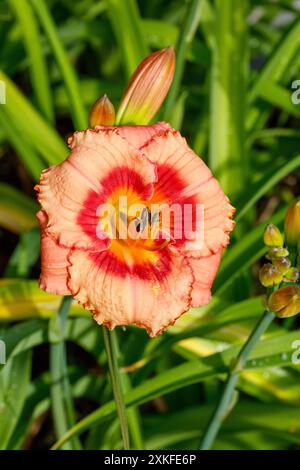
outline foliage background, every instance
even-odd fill
[[[107,363],[99,328],[81,308],[74,304],[64,332],[56,314],[61,298],[40,291],[37,284],[39,269],[39,242],[33,186],[43,168],[62,160],[67,154],[65,140],[74,130],[87,127],[89,107],[105,92],[117,106],[128,78],[136,66],[150,51],[176,44],[177,66],[173,87],[158,118],[168,120],[186,136],[193,149],[207,161],[237,208],[237,226],[215,282],[213,301],[204,309],[194,309],[160,337],[150,340],[144,332],[133,327],[118,331],[123,382],[128,404],[132,446],[136,448],[175,449],[195,449],[219,396],[227,368],[263,311],[262,294],[257,282],[258,261],[264,253],[262,234],[264,225],[271,221],[282,225],[286,207],[299,193],[299,129],[300,106],[291,102],[293,80],[299,79],[300,1],[284,0],[139,0],[0,0],[0,79],[6,84],[6,104],[0,104],[0,317],[0,336],[6,345],[7,363],[0,366],[0,449],[47,449],[71,427],[74,435],[64,448],[115,449],[121,446],[120,432],[107,374]],[[253,353],[239,382],[235,402],[215,444],[217,449],[287,449],[300,447],[300,368],[292,359],[300,335],[295,321],[274,323]],[[65,367],[69,382],[56,376],[60,367]],[[66,345],[67,364],[57,364]],[[71,401],[64,408],[64,397],[74,398],[74,410]]]

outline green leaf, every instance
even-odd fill
[[[125,2],[122,0],[106,0],[107,10],[114,32],[119,47],[122,52],[122,56],[127,76],[128,79],[139,64],[149,53],[149,51],[144,38],[140,17],[136,0],[128,0]]]
[[[161,19],[143,18],[142,20],[142,27],[148,44],[155,49],[161,49],[177,43],[180,33],[180,28],[175,25]],[[194,36],[192,41],[187,38],[186,39],[189,43],[186,48],[186,60],[200,65],[204,67],[210,67],[210,52],[209,50],[203,41],[195,37]],[[204,9],[203,2],[202,3],[202,13]],[[178,66],[178,57],[177,59],[177,68]]]
[[[41,44],[41,40],[37,23],[28,0],[9,0],[11,6],[20,24],[26,48],[30,62],[29,70],[31,77],[31,81],[39,108],[40,110],[48,120],[52,122],[54,119],[54,112],[51,94],[49,75],[47,70],[47,66]]]
[[[209,160],[211,168],[215,173],[220,181],[222,187],[227,194],[237,193],[244,187],[247,177],[247,165],[245,149],[245,116],[246,104],[247,62],[248,58],[247,47],[247,26],[246,17],[248,9],[248,2],[236,0],[216,0],[216,13],[214,26],[213,49],[213,58],[211,74],[210,146]]]
[[[36,152],[30,145],[24,135],[21,142],[15,124],[9,116],[1,113],[1,108],[0,111],[0,122],[3,129],[7,138],[14,149],[16,153],[35,181],[39,179],[41,173],[45,166],[43,161]]]
[[[237,210],[237,214],[234,220],[237,222],[253,207],[258,200],[268,193],[268,191],[275,187],[280,181],[295,170],[300,167],[300,155],[293,158],[286,161],[283,165],[272,168],[259,180],[253,184],[239,195],[236,202],[233,202]]]
[[[299,408],[282,405],[259,403],[248,400],[241,400],[224,423],[223,427],[220,432],[219,441],[238,433],[254,430],[260,430],[266,433],[270,432],[274,440],[274,433],[283,433],[287,436],[281,436],[288,441],[294,438],[296,443],[299,439],[299,431],[294,424],[299,418]],[[207,422],[213,410],[212,405],[206,404],[202,406],[188,408],[163,415],[163,419],[159,416],[150,416],[146,417],[146,422],[148,430],[147,437],[147,449],[161,449],[172,446],[187,440],[192,437],[200,438],[204,430],[203,423]]]
[[[10,438],[17,424],[25,402],[30,379],[31,369],[31,351],[27,351],[10,359],[4,368],[0,369],[0,449],[6,449]]]
[[[237,354],[240,348],[239,346],[234,346],[224,351],[197,361],[187,362],[164,372],[138,386],[133,390],[126,394],[125,401],[127,406],[134,406],[142,404],[151,400],[158,396],[164,395],[173,391],[187,386],[216,376],[221,373],[226,371],[232,360]],[[252,369],[264,367],[272,367],[278,365],[286,365],[291,363],[291,358],[293,351],[291,347],[293,341],[297,340],[299,335],[298,332],[289,333],[265,340],[258,343],[250,355],[249,359],[246,364],[244,369]],[[54,445],[55,449],[59,448],[73,436],[77,435],[83,432],[87,429],[111,418],[115,415],[116,411],[114,402],[107,403],[84,418],[66,433],[64,437]]]
[[[31,3],[35,12],[38,17],[47,37],[61,72],[69,97],[71,108],[71,112],[74,124],[76,130],[84,130],[88,125],[87,116],[81,98],[80,90],[77,76],[73,67],[70,62],[67,54],[59,37],[54,21],[44,0],[30,0]]]
[[[176,44],[176,67],[173,82],[167,97],[164,112],[164,119],[174,125],[175,125],[174,107],[178,96],[184,72],[186,58],[187,52],[192,42],[200,21],[201,1],[199,0],[190,0],[187,6],[187,12],[186,17],[181,29],[181,33]]]
[[[219,302],[214,298],[211,304],[203,308],[196,308],[192,309],[180,318],[177,321],[173,328],[166,331],[163,336],[155,338],[147,345],[143,356],[138,362],[140,365],[156,358],[167,352],[169,348],[181,341],[190,338],[195,338],[204,337],[224,327],[243,322],[256,319],[262,314],[263,304],[261,296],[253,298],[231,304]],[[128,367],[134,368],[134,364]]]
[[[16,138],[24,140],[29,143],[40,153],[47,164],[55,164],[60,162],[67,156],[67,149],[65,144],[55,130],[43,118],[35,109],[22,93],[8,77],[0,70],[0,79],[5,83],[6,91],[6,104],[0,107],[0,113],[5,119],[8,116],[13,127]]]
[[[20,191],[9,185],[4,183],[0,183],[0,226],[4,227],[9,230],[15,233],[20,233],[24,231],[30,230],[37,225],[37,220],[35,215],[37,211],[37,207],[36,203]]]
[[[49,318],[57,311],[62,297],[54,294],[47,293],[39,288],[37,281],[9,279],[0,280],[0,321],[14,321],[29,318]],[[70,314],[72,316],[90,316],[90,313],[74,302],[71,309]]]
[[[276,48],[274,50],[271,56],[264,66],[261,72],[259,72],[248,95],[249,101],[253,102],[270,83],[278,82],[288,77],[288,71],[294,57],[298,52],[300,41],[300,17],[298,15],[293,23],[286,33],[284,38],[281,37]]]
[[[263,256],[266,251],[266,249],[263,243],[263,232],[266,225],[273,222],[275,225],[279,225],[283,223],[287,208],[286,206],[263,223],[254,228],[238,242],[228,250],[222,261],[218,274],[214,283],[214,291],[216,295],[220,296],[238,275],[257,260]]]
[[[24,321],[12,326],[2,334],[1,338],[4,342],[6,347],[6,356],[7,360],[11,357],[33,348],[43,343],[47,343],[49,339],[48,322],[42,319],[33,319]],[[67,340],[75,342],[97,359],[97,356],[101,350],[98,332],[93,321],[89,315],[89,318],[77,318],[75,322],[73,317],[67,321],[66,338]]]
[[[291,99],[292,94],[292,90],[288,90],[279,85],[278,85],[271,80],[268,80],[268,82],[263,82],[260,87],[260,97],[275,107],[278,107],[287,112],[293,116],[300,118],[300,107],[294,104]]]
[[[4,277],[7,278],[21,278],[28,277],[30,273],[31,269],[37,261],[39,257],[40,253],[40,232],[38,228],[33,229],[20,234],[20,235],[18,244],[12,254],[7,265],[6,265]]]
[[[7,361],[11,358],[16,356],[33,348],[33,347],[46,341],[47,337],[47,323],[40,319],[35,319],[16,324],[5,332],[1,337],[5,344],[6,350],[6,357]],[[2,368],[5,369],[7,365],[6,363]]]

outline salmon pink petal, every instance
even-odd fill
[[[198,203],[203,209],[203,218],[201,243],[195,246],[195,251],[188,247],[186,242],[181,249],[187,249],[186,253],[192,256],[208,256],[213,253],[217,253],[220,249],[226,247],[229,241],[229,234],[235,225],[231,218],[235,210],[230,204],[225,194],[207,166],[188,146],[185,139],[176,131],[167,131],[153,138],[141,149],[149,159],[157,164],[157,182],[155,186],[152,202],[183,205],[190,204],[195,208]]]
[[[47,215],[42,211],[40,211],[36,214],[40,224],[41,240],[41,272],[39,284],[41,288],[48,292],[60,295],[67,295],[71,293],[67,286],[67,281],[68,275],[67,268],[68,264],[67,257],[70,250],[59,246],[51,237],[46,235],[45,230],[47,223]]]
[[[109,251],[91,255],[84,251],[75,250],[70,257],[71,266],[68,268],[70,276],[69,286],[75,298],[87,309],[92,311],[95,319],[100,324],[106,324],[110,329],[118,325],[135,324],[146,329],[151,336],[157,335],[174,322],[182,314],[189,309],[193,278],[190,266],[183,257],[171,253],[166,249],[159,252],[159,257],[154,253],[155,261],[130,265],[125,260],[121,260]]]
[[[153,137],[157,136],[166,131],[171,129],[170,125],[164,122],[159,122],[149,126],[131,126],[129,125],[125,126],[121,126],[117,128],[117,133],[125,139],[129,143],[135,147],[135,148],[139,149],[147,144]]]
[[[101,251],[109,247],[110,241],[104,234],[97,233],[99,221],[97,210],[99,204],[104,202],[103,197],[112,189],[121,185],[126,195],[126,188],[134,187],[138,181],[143,197],[149,197],[152,192],[153,184],[156,180],[156,172],[155,165],[149,161],[138,151],[128,144],[126,140],[118,135],[115,130],[98,128],[97,130],[89,130],[75,133],[69,140],[71,154],[63,163],[51,167],[43,172],[38,187],[38,199],[48,218],[46,232],[56,238],[62,246]]]
[[[221,259],[222,252],[221,250],[215,254],[197,259],[191,258],[188,259],[190,265],[192,269],[194,276],[194,281],[192,293],[192,300],[191,307],[199,307],[208,304],[211,298],[211,288],[217,272]]]

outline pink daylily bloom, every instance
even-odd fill
[[[229,234],[235,225],[232,219],[234,210],[207,166],[188,146],[184,138],[167,124],[162,122],[149,126],[128,126],[112,127],[102,126],[75,133],[69,140],[70,156],[62,163],[44,171],[37,189],[41,210],[38,214],[41,228],[41,245],[42,267],[40,286],[48,292],[60,294],[70,294],[87,309],[91,310],[96,321],[113,329],[117,325],[135,324],[146,329],[151,336],[157,335],[192,307],[202,306],[210,301],[211,287],[219,265],[222,253],[229,241]],[[168,231],[168,236],[163,239],[119,239],[111,236],[111,228],[106,230],[98,210],[99,206],[109,203],[120,212],[119,201],[120,196],[126,196],[130,203],[143,203],[147,208],[154,204],[177,205],[181,207],[188,203],[193,209],[192,220],[197,203],[203,207],[202,242],[191,242],[186,236],[176,237],[175,228],[176,216],[169,227],[159,225],[159,236]]]

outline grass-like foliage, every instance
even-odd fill
[[[215,281],[212,301],[206,308],[191,310],[161,336],[151,340],[144,331],[134,327],[117,328],[111,340],[121,368],[120,378],[127,407],[131,447],[137,449],[197,449],[222,391],[226,373],[263,312],[263,291],[258,282],[259,261],[264,254],[263,231],[266,224],[274,223],[282,227],[287,205],[299,195],[300,183],[300,107],[296,80],[300,78],[300,12],[294,1],[216,0],[0,0],[0,77],[6,100],[0,107],[0,351],[5,359],[0,367],[0,449],[47,449],[53,446],[68,449],[121,449],[122,442],[116,407],[108,375],[108,361],[101,329],[81,307],[72,303],[68,316],[64,315],[70,301],[40,290],[37,281],[39,270],[39,234],[35,215],[37,208],[33,188],[43,168],[61,162],[67,155],[66,139],[73,131],[87,128],[90,107],[105,92],[117,107],[128,78],[142,59],[153,50],[175,45],[177,64],[173,85],[157,119],[164,119],[182,132],[191,146],[208,164],[237,209],[236,216],[237,225]],[[230,409],[214,444],[215,449],[291,449],[300,446],[300,338],[296,319],[287,322],[275,320],[251,352],[238,379]]]

